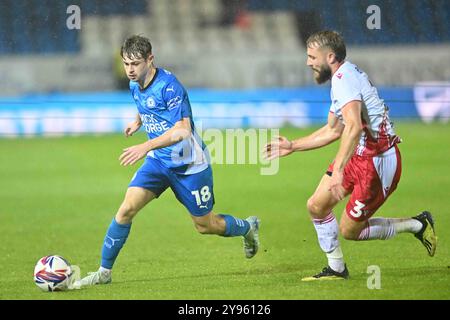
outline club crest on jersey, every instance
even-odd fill
[[[153,97],[148,97],[146,101],[146,104],[148,108],[152,108],[156,106],[155,99],[154,101]]]
[[[342,73],[338,73],[336,76],[340,79],[342,78],[343,74]]]

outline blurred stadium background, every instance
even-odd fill
[[[390,107],[392,118],[421,118],[427,122],[439,118],[447,122],[450,115],[450,2],[445,0],[338,0],[298,1],[290,0],[1,0],[0,6],[0,136],[44,135],[120,131],[124,123],[134,116],[135,110],[129,95],[118,52],[123,40],[131,34],[142,34],[151,38],[157,65],[173,71],[189,90],[196,120],[202,120],[205,127],[279,127],[286,124],[301,126],[324,121],[327,112],[329,95],[327,86],[315,86],[310,70],[305,65],[305,39],[313,32],[327,27],[343,33],[348,46],[348,58],[367,72]],[[69,29],[66,24],[71,15],[66,9],[71,5],[78,5],[81,13],[81,29]],[[367,9],[374,4],[380,9],[380,29],[368,29],[367,22],[373,13]]]

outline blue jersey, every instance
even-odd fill
[[[162,135],[176,124],[175,123],[185,118],[189,118],[192,130],[191,137],[170,146],[150,151],[147,155],[158,160],[166,167],[172,169],[176,172],[182,174],[193,174],[205,170],[208,166],[208,158],[206,146],[196,132],[192,117],[192,112],[187,92],[173,74],[161,68],[157,68],[154,77],[150,83],[146,88],[141,89],[137,82],[130,81],[130,90],[137,107],[143,127],[146,131],[149,139],[153,139]]]

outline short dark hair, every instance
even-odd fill
[[[307,39],[306,44],[307,47],[318,46],[319,48],[323,47],[327,47],[331,49],[334,53],[336,57],[336,60],[340,62],[344,60],[346,56],[346,48],[343,37],[339,33],[335,31],[329,30],[320,31],[313,34]]]
[[[124,42],[121,48],[120,53],[123,59],[125,56],[129,58],[142,59],[140,58],[147,59],[152,53],[152,46],[149,39],[140,35],[134,35],[127,38]]]

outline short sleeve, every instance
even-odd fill
[[[333,108],[331,109],[336,112],[341,110],[345,105],[351,101],[356,100],[362,101],[362,96],[360,88],[360,84],[358,80],[355,76],[350,73],[345,73],[333,77],[332,82],[332,93],[331,91]]]
[[[177,81],[173,81],[168,84],[164,89],[162,96],[167,108],[171,115],[171,120],[174,122],[180,121],[184,118],[191,116],[191,109],[188,97],[186,91],[182,85]]]

